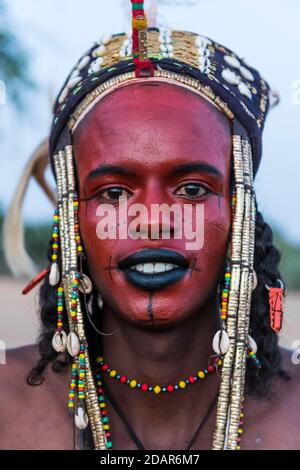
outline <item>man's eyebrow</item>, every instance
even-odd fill
[[[198,171],[199,172],[205,173],[209,173],[220,177],[223,176],[221,172],[215,167],[209,164],[205,163],[199,163],[192,163],[182,164],[177,166],[173,169],[173,173],[177,174],[178,173],[186,173]]]
[[[87,178],[90,181],[100,176],[109,174],[116,175],[134,176],[134,172],[124,167],[116,165],[101,165],[90,172]]]

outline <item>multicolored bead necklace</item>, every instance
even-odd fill
[[[217,367],[222,365],[222,360],[218,357],[214,359],[212,364],[208,366],[206,370],[200,370],[195,374],[190,376],[186,379],[181,379],[178,383],[174,384],[170,384],[166,386],[156,385],[155,386],[140,382],[135,379],[130,379],[123,375],[119,374],[117,370],[110,368],[104,361],[103,357],[98,357],[96,361],[101,372],[103,372],[111,378],[115,378],[120,382],[127,385],[133,389],[139,389],[144,392],[151,392],[155,394],[158,394],[166,392],[172,393],[185,388],[189,385],[195,384],[200,380],[204,380],[208,374],[216,371]]]
[[[176,391],[185,389],[189,385],[197,383],[199,380],[203,380],[210,374],[216,371],[221,366],[223,362],[221,357],[213,357],[212,362],[206,369],[198,371],[195,375],[191,375],[188,379],[180,380],[176,385],[160,386],[161,385],[151,386],[145,383],[142,383],[134,379],[133,380],[129,379],[124,375],[119,374],[116,369],[111,369],[104,361],[103,357],[98,357],[96,360],[96,376],[95,374],[97,388],[97,392],[102,421],[106,436],[106,443],[107,449],[112,449],[113,443],[112,445],[111,433],[103,387],[102,374],[105,373],[108,377],[117,379],[122,383],[127,385],[133,389],[138,389],[144,392],[151,392],[155,394],[165,393],[167,392],[171,393]]]

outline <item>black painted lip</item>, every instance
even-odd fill
[[[182,279],[188,270],[189,266],[188,260],[183,256],[175,251],[164,249],[145,249],[131,255],[126,258],[119,263],[119,267],[127,280],[129,282],[135,286],[147,290],[152,291],[162,289],[162,288],[175,283]],[[138,264],[146,263],[148,262],[157,262],[172,263],[178,266],[176,269],[162,273],[152,274],[144,274],[132,269],[131,266]]]
[[[128,268],[134,265],[151,262],[155,262],[172,263],[177,265],[181,267],[188,268],[189,264],[187,258],[180,254],[172,250],[166,249],[145,249],[128,256],[128,257],[119,262],[120,269]]]

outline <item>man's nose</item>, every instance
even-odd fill
[[[174,221],[170,211],[171,204],[168,201],[163,191],[148,191],[143,200],[141,208],[143,208],[140,213],[137,229],[141,238],[147,238],[155,240],[160,239],[168,239],[174,237]]]

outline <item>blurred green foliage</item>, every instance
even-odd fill
[[[21,91],[25,85],[25,87],[32,87],[33,83],[29,74],[29,54],[22,45],[20,40],[13,31],[8,16],[8,11],[4,1],[0,0],[0,79],[5,83],[6,87],[7,93],[18,108],[22,108],[22,95]]]
[[[274,229],[274,242],[282,254],[280,269],[283,279],[286,283],[289,290],[300,290],[300,245],[298,246],[294,245],[287,241],[278,229]],[[28,252],[41,269],[47,265],[47,253],[52,229],[51,220],[48,224],[27,224],[25,230],[25,241]],[[9,274],[9,271],[4,259],[2,239],[3,212],[0,205],[0,274]]]

